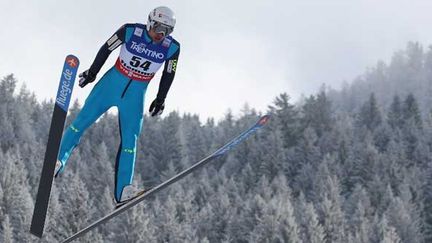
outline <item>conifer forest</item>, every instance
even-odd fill
[[[139,139],[133,184],[148,187],[155,186],[210,154],[233,137],[256,122],[260,115],[271,114],[269,124],[225,156],[172,185],[168,188],[83,236],[76,242],[233,242],[244,243],[249,242],[362,243],[401,243],[432,242],[432,49],[410,41],[405,49],[395,52],[390,60],[377,62],[357,77],[337,88],[324,85],[314,93],[293,100],[288,90],[276,94],[266,110],[259,111],[246,104],[240,113],[234,113],[228,108],[224,118],[201,120],[198,114],[171,112],[156,118],[145,116],[142,133]],[[0,242],[59,242],[113,210],[114,165],[120,138],[117,114],[107,112],[85,133],[70,159],[63,174],[54,180],[44,235],[41,241],[29,233],[29,229],[46,146],[54,100],[40,101],[13,73],[0,78]],[[81,108],[79,102],[71,105],[66,124],[70,124]]]

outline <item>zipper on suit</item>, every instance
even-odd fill
[[[132,79],[129,79],[129,81],[124,90],[121,96],[121,98],[123,98],[126,92],[132,81]]]

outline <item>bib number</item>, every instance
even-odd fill
[[[149,68],[151,64],[151,62],[149,61],[145,61],[142,63],[143,59],[137,56],[133,56],[130,62],[130,64],[132,67],[139,68],[137,67],[144,69],[142,70],[147,71]]]

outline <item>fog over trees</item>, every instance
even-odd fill
[[[134,184],[153,187],[203,158],[256,121],[262,113],[273,115],[268,125],[224,157],[176,183],[157,195],[82,237],[80,242],[304,242],[312,243],[349,242],[432,242],[432,68],[432,48],[426,48],[417,43],[408,43],[406,49],[396,52],[389,63],[379,62],[339,90],[324,85],[317,93],[293,102],[288,93],[275,94],[275,98],[266,111],[259,111],[247,106],[238,114],[228,111],[223,119],[201,121],[198,115],[172,112],[161,118],[145,117],[143,128],[138,147]],[[11,73],[0,80],[0,242],[36,242],[36,238],[28,232],[41,171],[54,101],[40,102],[25,86],[19,87],[16,79]],[[58,242],[102,216],[113,210],[114,164],[119,142],[118,120],[115,114],[106,114],[87,131],[69,161],[64,173],[54,181],[43,242]],[[67,124],[71,122],[81,108],[76,102],[70,109]]]

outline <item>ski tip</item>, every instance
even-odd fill
[[[66,58],[65,62],[71,67],[73,68],[77,68],[79,65],[79,60],[75,55],[69,54]]]
[[[270,114],[269,116],[268,114],[263,116],[258,120],[257,125],[262,126],[266,125],[268,122],[270,118]]]

